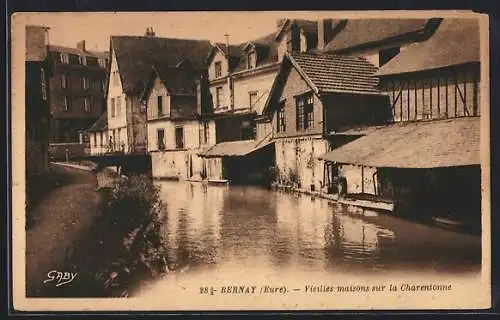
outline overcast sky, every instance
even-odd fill
[[[362,15],[363,17],[406,18],[414,17],[427,18],[434,16],[451,16],[457,15],[458,11],[435,11],[431,13],[423,11],[418,12],[412,11],[355,11],[346,11],[300,12],[296,11],[280,12],[213,12],[194,12],[112,13],[22,13],[26,25],[41,25],[50,27],[49,35],[51,44],[75,47],[77,42],[86,40],[87,49],[104,51],[109,49],[109,35],[144,35],[146,28],[153,27],[157,36],[209,40],[213,42],[225,42],[224,34],[230,34],[230,43],[234,44],[244,42],[275,31],[278,18],[301,18],[314,20],[326,17],[337,18],[358,18]]]
[[[157,36],[196,39],[205,39],[214,42],[225,42],[224,34],[230,34],[230,43],[240,43],[276,31],[276,21],[284,14],[277,12],[167,12],[159,13],[42,13],[30,14],[26,16],[26,24],[46,26],[50,27],[49,35],[51,44],[74,47],[79,40],[86,40],[87,49],[96,50],[109,50],[109,35],[143,35],[147,27],[153,27]],[[295,17],[301,17],[315,19],[318,15],[309,13],[290,13],[286,16]]]

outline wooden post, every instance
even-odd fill
[[[440,77],[438,74],[437,79],[437,106],[438,118],[440,118]]]
[[[365,166],[361,165],[361,193],[364,194],[364,167]]]
[[[454,85],[455,83],[454,90],[454,100],[455,104],[454,117],[457,117],[457,113],[458,99],[457,95],[458,79],[457,71],[454,68]]]
[[[474,69],[473,76],[473,115],[476,116],[478,115],[478,100],[477,102],[478,96],[478,83],[477,74],[475,70]]]
[[[408,121],[410,121],[410,80],[408,77],[407,84],[407,113]]]
[[[415,120],[416,120],[418,115],[417,111],[418,107],[418,103],[417,99],[418,101],[417,86],[417,79],[414,79],[414,91],[415,107],[415,111],[414,109],[415,116]]]
[[[446,73],[445,80],[445,112],[445,118],[448,118],[448,85],[448,73]]]

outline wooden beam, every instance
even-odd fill
[[[454,74],[454,98],[455,108],[454,117],[457,117],[457,103],[458,105],[457,96],[457,88],[458,78],[457,73],[455,68],[453,72]]]
[[[410,120],[410,80],[408,77],[407,82],[407,118],[409,122]]]
[[[432,92],[433,85],[433,81],[432,76],[429,81],[430,83],[429,87],[430,103],[430,117],[432,120],[433,116],[433,90]]]
[[[438,118],[440,118],[440,76],[437,76],[437,104]]]
[[[473,115],[476,116],[478,115],[478,85],[479,85],[477,77],[477,73],[474,69],[473,74]]]
[[[414,79],[414,91],[415,107],[414,113],[415,115],[415,121],[417,118],[417,113],[418,105],[418,101],[416,100],[418,100],[417,96],[418,98],[417,89],[417,79]]]
[[[448,80],[448,75],[446,72],[445,83],[445,114],[445,118],[448,118],[448,101],[449,103],[448,94],[448,85],[449,87]]]

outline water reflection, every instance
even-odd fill
[[[428,269],[438,272],[455,272],[476,271],[480,270],[480,238],[399,219],[391,216],[353,208],[349,208],[320,199],[251,187],[238,187],[207,186],[199,183],[160,182],[162,200],[168,216],[163,231],[168,242],[168,261],[178,268],[189,268],[189,273],[230,264],[245,271],[254,268],[276,271],[288,268],[296,270],[334,272],[361,270],[375,272]]]

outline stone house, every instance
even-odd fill
[[[25,80],[25,117],[26,165],[25,165],[27,177],[44,173],[48,168],[49,123],[50,111],[50,100],[49,81],[51,74],[51,66],[48,57],[48,32],[49,28],[41,26],[26,26]]]
[[[146,109],[141,100],[143,92],[152,68],[156,63],[173,67],[183,64],[186,59],[194,68],[204,68],[206,58],[211,48],[209,41],[157,37],[153,31],[148,28],[145,36],[111,36],[110,41],[110,68],[107,92],[108,137],[110,149],[116,152],[135,153],[146,153],[148,149],[147,123]]]
[[[286,51],[306,52],[316,48],[317,32],[316,22],[312,21],[293,19],[278,20],[277,31],[239,45],[216,44],[209,57],[209,85],[216,127],[216,145],[205,153],[199,154],[207,159],[209,179],[216,180],[239,180],[239,170],[230,168],[240,168],[248,158],[247,165],[254,168],[255,175],[268,169],[273,163],[272,157],[266,161],[257,160],[263,157],[268,158],[272,152],[268,143],[272,134],[270,126],[258,120],[261,115],[271,87],[279,69],[280,63]],[[263,154],[257,151],[256,146],[264,147]]]
[[[147,107],[148,152],[151,156],[153,175],[156,178],[200,180],[206,175],[203,160],[196,154],[208,146],[215,144],[215,122],[207,120],[203,120],[201,116],[207,113],[198,102],[198,93],[199,83],[202,78],[207,76],[205,70],[192,68],[189,63],[180,66],[172,67],[159,64],[155,64],[145,88],[142,98]]]
[[[323,162],[317,158],[328,151],[331,143],[326,137],[328,133],[341,131],[352,126],[365,125],[383,122],[387,117],[387,99],[377,91],[377,79],[374,75],[378,69],[364,58],[329,54],[288,52],[283,59],[279,72],[274,82],[262,116],[272,127],[275,148],[276,168],[276,182],[283,186],[289,186],[308,191],[318,192],[323,187]]]

